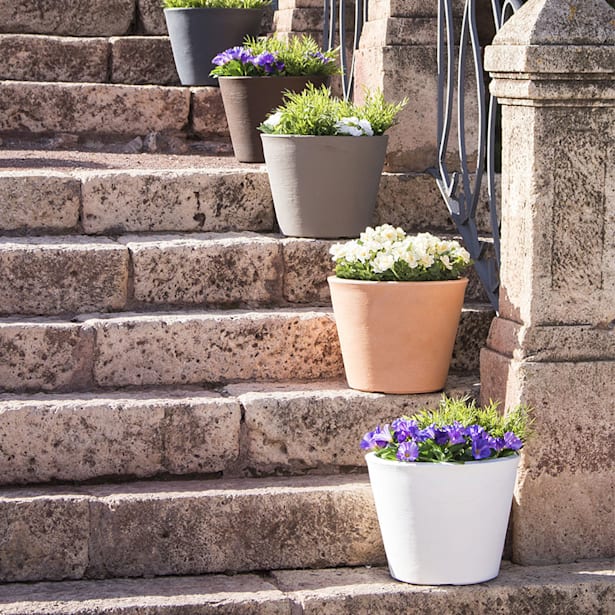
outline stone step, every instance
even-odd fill
[[[0,558],[0,582],[179,575],[330,566],[378,565],[384,563],[385,559],[367,475],[340,475],[282,478],[215,480],[155,481],[105,485],[10,488],[0,490],[0,533],[4,540]]]
[[[215,87],[176,87],[157,85],[130,85],[98,83],[40,82],[0,80],[0,106],[4,111],[0,118],[0,136],[15,134],[24,136],[63,133],[110,136],[136,137],[156,133],[203,138],[228,138],[228,129],[219,90]]]
[[[332,473],[365,466],[359,445],[360,437],[376,425],[423,408],[436,406],[441,394],[387,396],[350,390],[343,380],[317,382],[251,383],[224,386],[213,392],[191,387],[167,390],[149,389],[135,391],[70,394],[0,395],[0,484],[14,484],[142,478],[166,476],[221,474],[225,477],[260,476],[279,474]],[[451,375],[445,391],[450,396],[459,397],[475,393],[476,378]]]
[[[0,390],[7,392],[46,391],[72,391],[135,386],[206,385],[246,381],[312,380],[342,377],[343,369],[333,314],[330,308],[303,308],[249,311],[239,310],[212,311],[192,310],[146,313],[122,313],[85,315],[68,320],[39,317],[10,317],[0,319]],[[478,370],[480,349],[484,344],[493,315],[491,308],[482,304],[464,307],[452,360],[452,371],[473,372]]]
[[[179,80],[175,67],[169,39],[165,36],[75,37],[23,34],[0,34],[0,80],[56,82],[110,83],[137,85],[179,85]]]
[[[243,230],[272,231],[274,227],[273,204],[265,165],[238,164],[232,157],[201,155],[125,154],[61,149],[62,135],[48,140],[45,144],[56,151],[43,150],[5,149],[0,150],[0,232],[31,234],[59,233],[112,234],[139,232],[212,231]],[[382,173],[374,224],[389,223],[413,232],[425,230],[441,233],[454,233],[454,228],[433,177],[420,173]],[[480,208],[477,222],[481,232],[490,233],[488,218]],[[162,135],[151,135],[153,144],[162,139]]]
[[[410,585],[394,581],[383,567],[368,567],[274,571],[267,576],[253,574],[190,576],[147,579],[118,579],[91,581],[71,581],[5,585],[0,592],[0,612],[4,615],[70,615],[96,613],[100,615],[141,615],[145,612],[152,615],[210,615],[223,612],[238,615],[388,615],[392,613],[419,613],[426,615],[441,613],[472,613],[476,615],[509,615],[516,612],[531,615],[611,615],[615,601],[614,562],[609,559],[549,566],[519,566],[504,561],[498,579],[477,585],[461,587],[449,586],[434,587]]]
[[[306,305],[319,306],[331,304],[327,276],[332,274],[334,267],[328,250],[335,241],[292,238],[276,235],[245,232],[241,233],[198,233],[187,235],[124,235],[115,240],[97,236],[0,237],[0,315],[41,315],[74,314],[95,311],[121,311],[149,308],[153,306],[226,308]],[[483,300],[483,294],[477,277],[472,271],[467,301]]]

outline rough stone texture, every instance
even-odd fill
[[[41,498],[33,497],[30,492],[8,491],[0,492],[0,507],[2,511],[0,518],[0,581],[7,582],[38,580],[42,578],[49,580],[76,579],[82,577],[88,565],[89,508],[87,499],[76,494],[58,490],[53,494]]]
[[[504,562],[498,578],[487,583],[464,587],[442,586],[437,588],[417,586],[393,581],[385,568],[323,570],[313,571],[273,571],[273,582],[294,601],[304,615],[387,615],[391,613],[420,613],[424,615],[439,615],[443,613],[472,613],[476,615],[507,615],[518,612],[534,615],[560,615],[567,613],[578,615],[609,615],[615,603],[613,561],[597,561],[558,567],[526,568]]]
[[[8,585],[3,588],[3,596],[0,600],[0,608],[3,615],[40,615],[50,613],[49,606],[53,602],[53,613],[66,615],[80,613],[143,615],[144,611],[158,615],[218,615],[222,612],[229,615],[290,615],[290,601],[275,586],[256,575],[243,574],[236,576],[213,575],[205,577],[160,577],[153,579],[119,579],[96,581],[70,581],[62,583],[40,583],[25,585]]]
[[[252,312],[182,313],[126,316],[118,318],[86,321],[86,325],[95,329],[97,340],[97,355],[95,363],[95,381],[101,386],[151,385],[226,382],[237,380],[282,380],[292,378],[314,379],[340,376],[342,368],[337,332],[331,315],[325,310],[302,311],[278,310],[274,312]]]
[[[435,39],[431,45],[397,45],[385,46],[383,42],[362,41],[356,54],[355,77],[355,89],[357,101],[361,103],[363,86],[381,89],[388,100],[399,100],[406,96],[410,100],[405,109],[399,114],[397,124],[387,131],[389,139],[385,169],[390,170],[401,170],[422,171],[435,166],[437,159],[437,68]],[[467,118],[475,118],[477,111],[476,106],[474,77],[468,74],[466,84],[466,95],[465,106]],[[475,122],[469,119],[466,124],[467,154],[470,165],[476,157],[477,138]],[[456,145],[456,121],[453,116],[447,160],[451,168],[457,168],[459,164]],[[430,20],[420,19],[423,28]]]
[[[0,396],[0,436],[3,454],[0,458],[1,483],[36,483],[57,480],[79,481],[103,477],[147,477],[165,473],[173,474],[221,472],[238,457],[241,410],[237,401],[191,390],[175,390],[171,394],[163,391],[115,394],[12,396]]]
[[[8,171],[0,173],[0,229],[7,231],[21,231],[64,232],[75,229],[79,220],[80,198],[80,182],[63,173],[20,172]]]
[[[421,395],[387,395],[350,390],[343,381],[314,383],[292,383],[256,386],[252,384],[232,385],[225,388],[226,392],[239,400],[245,412],[246,436],[243,464],[252,471],[259,473],[282,472],[298,472],[315,469],[365,466],[363,455],[358,446],[361,436],[376,426],[405,414],[411,414],[425,407],[437,407],[441,393]],[[447,395],[462,396],[473,392],[473,379],[450,377],[446,389]]]
[[[4,3],[0,6],[0,31],[12,33],[31,33],[76,36],[105,36],[120,35],[128,32],[134,17],[135,10],[134,3],[126,0],[64,0],[61,4],[54,0],[18,0]]]
[[[87,233],[131,232],[148,231],[216,231],[239,230],[270,231],[273,227],[273,206],[267,174],[261,169],[255,172],[188,169],[180,171],[96,173],[83,175],[83,226]]]
[[[485,343],[494,314],[492,308],[486,305],[474,304],[463,309],[452,356],[451,370],[463,372],[479,370],[480,352]]]
[[[75,38],[18,34],[0,34],[0,79],[32,81],[68,81],[103,82],[107,81],[108,63],[108,41],[103,38]]]
[[[137,0],[137,10],[139,18],[139,24],[144,33],[150,35],[167,35],[168,33],[163,10],[161,4],[158,0]]]
[[[146,84],[179,85],[179,78],[176,71],[169,39],[165,37],[140,37],[135,36],[131,37],[119,37],[110,39],[111,49],[111,81],[115,83],[132,84]]]
[[[145,483],[92,489],[90,559],[89,576],[98,577],[187,574],[333,565],[380,564],[385,560],[370,488],[367,477],[313,477],[285,479],[245,479],[219,482]]]
[[[91,373],[93,361],[94,341],[92,333],[86,331],[77,324],[45,321],[38,319],[0,319],[0,390],[13,391],[41,390],[48,391],[81,389],[91,384]]]
[[[228,138],[230,135],[221,96],[218,87],[191,87],[192,103],[191,118],[193,131],[200,137],[215,138]]]
[[[95,133],[115,135],[144,135],[153,131],[179,131],[187,124],[190,104],[188,89],[157,86],[131,86],[110,84],[44,83],[0,81],[0,104],[6,109],[0,118],[0,131],[27,131],[33,133],[62,132],[77,133]]]
[[[615,318],[615,175],[612,170],[615,157],[615,11],[599,0],[574,5],[553,0],[537,0],[526,5],[501,29],[485,62],[495,76],[491,90],[503,102],[502,207],[502,253],[500,318],[494,325],[481,366],[481,396],[503,399],[508,407],[523,402],[535,408],[535,436],[524,451],[513,512],[512,553],[516,562],[527,563],[563,562],[615,554],[615,492],[611,443],[615,436],[612,425],[615,373],[613,325]],[[583,55],[584,60],[574,66],[570,60]],[[559,74],[567,65],[571,75]],[[513,48],[509,65],[506,51]]]
[[[329,254],[329,248],[335,241],[312,239],[284,238],[282,242],[285,269],[284,284],[284,298],[291,303],[306,303],[324,305],[330,305],[330,295],[326,277],[332,274],[333,268],[333,263]]]
[[[195,304],[213,306],[238,307],[279,304],[282,294],[283,271],[280,244],[273,238],[250,234],[198,234],[187,237],[175,236],[127,236],[121,239],[130,251],[134,274],[134,299],[138,302],[178,305]]]
[[[80,237],[32,237],[27,238],[0,238],[0,314],[54,314],[66,312],[103,311],[122,308],[126,305],[128,276],[128,249],[108,239],[92,239]]]

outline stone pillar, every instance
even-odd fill
[[[355,76],[355,100],[361,102],[363,88],[381,88],[387,100],[399,100],[406,96],[410,101],[395,126],[388,131],[389,141],[386,168],[392,171],[423,171],[436,165],[437,159],[437,98],[438,94],[437,65],[438,0],[369,0],[369,18],[364,27],[356,59]],[[475,158],[477,147],[476,127],[477,107],[475,77],[470,58],[467,70],[465,105],[467,122],[466,131],[468,153],[471,162]],[[459,162],[456,145],[456,108],[454,109],[448,161],[451,168],[458,168]],[[462,12],[465,4],[465,0],[454,0],[453,5],[458,40]],[[479,8],[490,16],[490,3],[479,0]]]
[[[493,78],[491,89],[502,105],[502,251],[500,313],[493,323],[486,348],[481,357],[482,399],[501,399],[507,407],[523,402],[535,408],[535,435],[524,451],[513,510],[512,535],[513,561],[524,564],[542,564],[615,556],[615,31],[615,10],[604,0],[529,0],[498,34],[486,52],[486,66]]]

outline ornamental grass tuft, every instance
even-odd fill
[[[474,401],[467,398],[450,398],[443,396],[437,409],[423,410],[412,416],[403,416],[364,435],[360,444],[363,451],[372,451],[381,459],[406,462],[444,462],[461,463],[516,455],[531,433],[531,410],[522,404],[502,414],[498,409],[498,404],[494,401],[484,407],[477,407]]]

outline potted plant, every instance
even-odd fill
[[[241,162],[264,162],[264,156],[258,128],[271,111],[283,103],[283,95],[285,91],[297,92],[302,90],[308,82],[318,85],[328,84],[331,75],[340,73],[335,61],[336,50],[323,52],[312,37],[303,34],[289,39],[265,38],[248,38],[242,46],[228,49],[212,58],[216,68],[211,71],[211,75],[218,78],[235,157]]]
[[[360,105],[331,96],[330,90],[324,86],[317,88],[309,83],[302,92],[285,94],[285,103],[274,111],[260,127],[265,159],[271,187],[275,211],[281,232],[292,236],[326,238],[349,237],[355,235],[372,221],[388,138],[383,132],[392,125],[397,114],[406,104],[405,100],[397,104],[385,102],[381,91],[367,92],[364,104]]]
[[[217,81],[209,74],[213,67],[211,59],[219,50],[241,44],[246,36],[258,36],[265,8],[272,0],[163,0],[164,13],[178,75],[183,85],[217,85]]]
[[[530,429],[529,409],[523,406],[516,407],[504,415],[500,414],[495,403],[481,409],[467,399],[452,399],[443,397],[437,409],[423,411],[411,417],[401,417],[366,434],[360,446],[367,451],[366,460],[378,518],[391,576],[401,581],[416,584],[436,585],[447,584],[460,585],[484,582],[498,576],[521,449]]]
[[[390,393],[423,393],[441,390],[445,386],[468,279],[462,276],[471,263],[468,252],[455,240],[443,240],[428,233],[409,236],[402,229],[386,224],[375,228],[368,227],[356,240],[332,245],[330,250],[335,266],[335,274],[328,279],[347,381],[351,388],[368,391]]]

